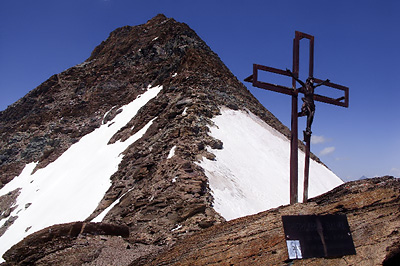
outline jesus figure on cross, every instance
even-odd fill
[[[304,132],[304,141],[307,141],[311,136],[311,127],[313,120],[315,112],[314,93],[314,89],[325,84],[329,82],[330,80],[328,79],[318,84],[314,85],[314,81],[315,81],[313,77],[308,77],[305,83],[299,79],[288,69],[286,69],[287,72],[298,82],[299,82],[302,87],[300,91],[304,93],[304,97],[302,98],[303,104],[301,108],[301,112],[298,113],[298,117],[307,116],[307,124],[306,129]]]

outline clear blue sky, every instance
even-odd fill
[[[312,150],[342,179],[356,179],[364,175],[368,177],[386,175],[400,176],[400,81],[400,0],[360,0],[258,1],[212,0],[194,1],[172,0],[23,0],[0,0],[0,111],[4,109],[53,75],[82,62],[90,56],[91,51],[117,27],[142,24],[159,13],[186,23],[198,33],[241,81],[251,73],[253,62],[284,69],[292,66],[292,43],[295,29],[315,36],[315,77],[322,79],[328,78],[333,82],[350,87],[350,105],[348,109],[318,102],[312,133],[323,143],[312,144]],[[289,96],[254,88],[246,84],[253,94],[286,125],[290,126],[291,101]],[[285,85],[291,85],[287,78],[280,79],[274,76],[265,76]],[[305,120],[300,118],[299,129],[305,128]],[[300,77],[305,78],[304,70]],[[301,63],[301,72],[305,68]]]

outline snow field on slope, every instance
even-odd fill
[[[150,88],[132,102],[122,107],[122,111],[112,120],[83,137],[66,151],[57,159],[57,160],[31,174],[37,163],[31,163],[26,165],[22,173],[7,184],[0,191],[0,196],[16,189],[21,188],[16,204],[17,208],[9,216],[19,216],[0,238],[0,256],[13,245],[28,235],[51,225],[76,221],[81,221],[87,218],[96,208],[111,184],[110,176],[118,170],[118,166],[123,157],[122,152],[130,145],[143,136],[152,123],[154,119],[124,142],[118,141],[108,146],[109,139],[134,117],[140,108],[161,91],[162,86]],[[6,221],[0,221],[1,225]]]
[[[226,219],[229,220],[267,210],[282,205],[289,204],[289,181],[290,171],[289,167],[290,155],[290,142],[287,138],[250,112],[238,111],[222,108],[221,114],[212,119],[216,126],[210,127],[210,135],[223,142],[223,150],[208,150],[216,155],[216,160],[212,161],[204,158],[199,164],[205,171],[214,199],[214,209]],[[343,183],[341,179],[320,163],[310,160],[309,188],[309,198],[322,194]],[[299,150],[299,198],[302,199],[304,172],[304,152]]]

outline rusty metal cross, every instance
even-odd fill
[[[314,61],[314,36],[302,32],[296,31],[293,43],[293,57],[292,76],[290,72],[271,67],[255,64],[253,64],[253,74],[246,78],[244,81],[251,82],[254,87],[256,87],[285,94],[292,96],[291,134],[290,170],[290,204],[298,203],[298,93],[305,93],[305,87],[296,88],[296,78],[298,78],[299,70],[299,54],[300,40],[304,39],[304,38],[309,40],[309,77],[313,77]],[[343,96],[337,98],[333,98],[313,93],[313,100],[344,107],[348,107],[349,103],[349,88],[344,86],[314,78],[314,81],[318,83],[323,83],[323,85],[339,90],[343,92]],[[261,81],[258,80],[258,71],[260,70],[286,76],[292,77],[292,88]],[[309,170],[310,148],[311,130],[308,136],[305,134],[306,149],[305,153],[304,184],[303,195],[303,202],[306,202],[308,198],[308,182]]]

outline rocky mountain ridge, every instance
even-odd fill
[[[211,209],[212,199],[207,184],[207,178],[199,167],[193,163],[200,156],[213,157],[204,147],[221,148],[223,143],[207,135],[211,117],[219,113],[219,105],[229,105],[230,109],[247,108],[269,120],[287,134],[288,130],[260,104],[232,74],[204,42],[186,25],[159,14],[145,24],[133,27],[128,26],[120,28],[111,33],[108,39],[99,45],[85,62],[53,76],[0,114],[1,158],[0,177],[3,186],[20,173],[25,165],[34,161],[39,161],[37,169],[44,167],[56,159],[83,136],[111,120],[117,115],[121,106],[130,102],[150,86],[163,85],[162,92],[139,111],[135,118],[116,134],[110,143],[128,138],[152,119],[157,118],[143,137],[127,150],[117,172],[111,177],[112,185],[97,209],[87,220],[89,221],[124,194],[120,204],[112,210],[105,220],[116,224],[127,224],[135,234],[135,241],[148,244],[168,242],[178,236],[207,227],[223,219]],[[176,146],[175,157],[165,160],[172,146]],[[178,222],[185,222],[182,229],[171,232]],[[11,205],[3,207],[12,209],[12,200],[1,199]],[[180,182],[172,183],[171,177],[179,177]],[[7,197],[16,198],[18,191]],[[12,224],[13,216],[5,225]],[[136,190],[127,193],[134,185]],[[154,217],[165,217],[158,220]]]
[[[288,136],[289,130],[264,108],[257,101],[226,67],[214,52],[184,23],[179,23],[162,15],[158,15],[145,24],[133,27],[127,26],[118,29],[111,33],[108,39],[95,48],[91,55],[85,62],[53,76],[19,100],[0,113],[0,138],[2,149],[0,155],[1,186],[7,183],[22,170],[24,164],[34,161],[40,161],[39,167],[43,167],[55,159],[72,144],[114,116],[119,107],[132,101],[150,85],[163,85],[178,96],[176,109],[192,103],[190,99],[196,91],[195,86],[203,86],[200,101],[212,96],[221,105],[228,104],[231,109],[247,108]],[[109,111],[108,116],[104,120],[103,115]],[[182,96],[183,88],[189,88]],[[203,88],[214,88],[204,92]]]
[[[68,261],[65,256],[72,256],[70,252],[84,245],[93,256],[92,260],[87,259],[84,263],[93,263],[101,255],[95,249],[106,248],[104,241],[110,239],[116,249],[130,249],[143,257],[188,236],[226,220],[213,209],[213,196],[204,170],[196,162],[203,158],[216,160],[212,150],[223,150],[223,142],[209,135],[212,118],[220,114],[221,106],[254,114],[283,135],[289,137],[289,130],[256,100],[246,88],[229,70],[212,50],[186,25],[160,14],[143,25],[122,27],[111,33],[108,39],[95,48],[90,57],[84,62],[50,78],[0,114],[0,164],[1,188],[6,185],[30,163],[38,162],[35,170],[44,169],[85,136],[104,126],[110,126],[122,111],[121,107],[143,95],[150,88],[162,85],[162,90],[142,107],[133,118],[110,139],[109,144],[123,142],[148,125],[147,131],[121,154],[123,158],[116,171],[111,177],[111,185],[98,206],[83,222],[88,223],[111,206],[101,223],[129,227],[129,236],[121,240],[115,236],[58,235],[66,244],[62,249],[41,254],[32,261],[39,265],[49,265],[58,260]],[[0,231],[0,236],[18,219],[17,208],[28,209],[30,205],[16,207],[15,202],[21,191],[16,189],[0,197],[0,219],[6,219]],[[72,230],[69,225],[58,225],[59,232]],[[44,246],[58,244],[59,240],[51,238]],[[14,261],[15,255],[6,255],[7,260]],[[32,235],[33,239],[47,234],[42,232],[37,235]],[[25,263],[23,258],[14,263]]]

